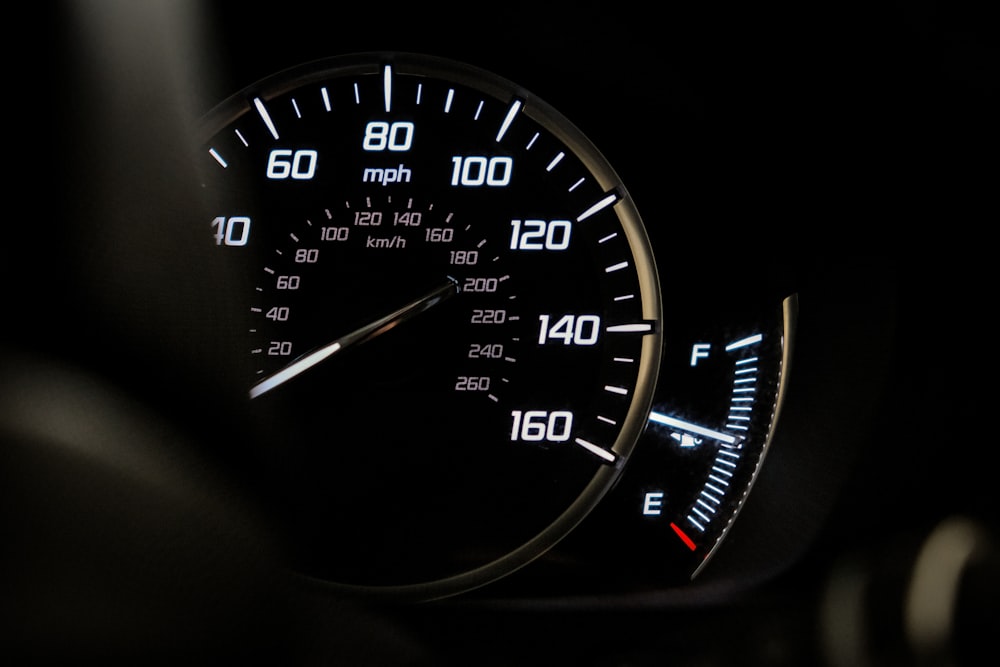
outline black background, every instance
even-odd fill
[[[17,69],[9,131],[24,162],[13,199],[46,188],[26,215],[11,202],[2,258],[6,316],[2,319],[5,548],[9,646],[45,657],[264,657],[287,662],[541,664],[555,659],[592,664],[823,664],[834,660],[820,643],[822,591],[844,561],[871,573],[871,660],[875,665],[916,663],[900,632],[901,587],[920,540],[946,516],[967,515],[996,531],[993,321],[997,90],[996,23],[974,2],[717,4],[677,7],[626,2],[376,5],[215,3],[204,29],[170,30],[170,23],[123,2],[59,3],[26,22],[36,49]],[[725,562],[719,579],[697,592],[648,590],[599,598],[533,587],[529,566],[508,588],[415,608],[359,607],[285,583],[280,554],[245,503],[238,469],[217,470],[242,444],[227,362],[224,267],[209,264],[181,225],[197,198],[180,139],[213,104],[274,71],[322,56],[381,49],[430,53],[469,62],[517,82],[567,115],[601,149],[627,185],[653,237],[663,280],[684,293],[685,277],[697,272],[719,295],[748,261],[763,291],[798,290],[801,312],[788,404],[772,455],[731,539],[752,562]],[[995,558],[986,582],[961,599],[959,661],[997,624]],[[120,48],[102,33],[84,39],[75,27],[90,20],[127,38]],[[178,69],[162,68],[163,52],[177,56]]]

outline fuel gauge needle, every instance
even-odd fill
[[[720,442],[732,445],[736,443],[737,438],[734,436],[681,420],[675,417],[654,411],[649,416],[650,421],[661,424],[690,433],[714,439]]]
[[[342,350],[365,342],[390,330],[458,293],[459,289],[456,281],[449,277],[448,282],[440,286],[389,314],[371,322],[327,344],[306,353],[287,365],[258,382],[249,389],[249,396],[252,400],[279,386],[324,361]]]

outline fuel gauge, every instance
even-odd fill
[[[711,308],[677,317],[665,340],[660,377],[647,427],[619,484],[598,516],[606,539],[610,533],[628,556],[628,571],[632,574],[642,571],[669,584],[693,580],[706,567],[736,519],[764,461],[776,424],[787,378],[797,298],[773,300],[772,305],[739,312]]]

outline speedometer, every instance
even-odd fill
[[[296,568],[308,577],[347,589],[430,597],[453,593],[490,581],[534,559],[570,531],[615,482],[647,420],[660,356],[662,322],[658,279],[645,230],[629,194],[605,159],[571,123],[532,94],[495,75],[448,60],[381,52],[328,60],[279,73],[232,97],[206,118],[201,157],[214,241],[222,252],[238,256],[246,274],[244,346],[247,401],[265,423],[276,509],[292,540]]]

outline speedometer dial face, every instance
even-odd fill
[[[304,574],[344,587],[426,596],[443,595],[485,583],[531,560],[560,539],[587,514],[619,475],[648,417],[661,343],[660,295],[654,263],[639,214],[610,165],[573,125],[533,95],[489,73],[447,61],[403,54],[366,54],[312,64],[264,80],[224,103],[206,119],[202,157],[215,244],[246,268],[245,349],[247,402],[267,426],[275,504],[291,537],[296,565]]]

